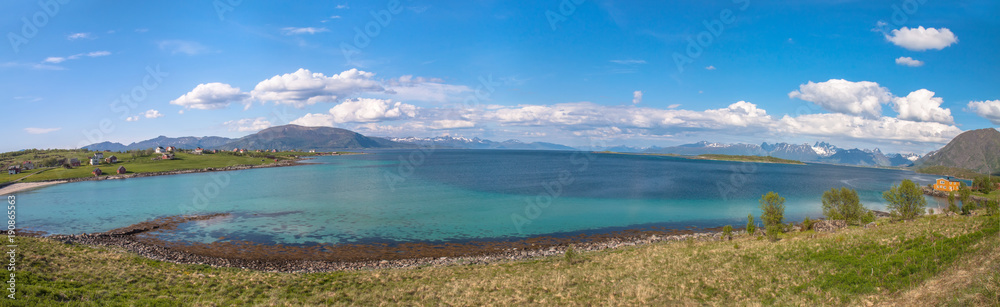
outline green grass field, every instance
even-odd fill
[[[888,304],[910,306],[996,306],[1000,301],[1000,222],[997,217],[969,216],[931,216],[904,223],[886,223],[874,229],[851,228],[835,233],[790,233],[777,243],[744,236],[731,241],[663,243],[584,253],[572,260],[559,257],[481,265],[465,265],[320,273],[272,273],[153,261],[117,249],[64,244],[41,238],[19,238],[20,254],[16,305],[35,306],[70,303],[83,306],[134,305],[185,305],[208,306],[252,305],[644,305],[849,305]]]
[[[201,169],[211,167],[217,168],[236,165],[260,165],[274,163],[274,159],[268,159],[263,156],[271,155],[280,160],[293,159],[293,156],[310,156],[315,154],[296,152],[262,153],[236,154],[225,152],[214,154],[195,155],[188,153],[180,152],[175,154],[175,160],[151,160],[157,155],[133,157],[130,153],[104,153],[106,158],[114,155],[119,158],[119,162],[112,164],[103,163],[98,166],[87,165],[90,159],[84,158],[79,159],[83,165],[69,169],[58,167],[43,168],[40,172],[22,180],[22,182],[29,182],[89,177],[93,176],[92,172],[94,168],[99,168],[106,174],[114,174],[119,166],[125,166],[127,174],[195,169]],[[14,175],[4,173],[0,178],[0,183],[9,182],[29,175],[25,173]],[[85,154],[85,158],[92,156],[93,152]]]

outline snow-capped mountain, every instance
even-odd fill
[[[834,155],[840,149],[828,143],[824,142],[816,142],[811,148],[815,153],[821,157],[828,157]]]
[[[817,142],[813,145],[805,144],[776,143],[770,144],[765,142],[760,145],[748,144],[728,144],[703,141],[697,143],[680,145],[671,147],[652,147],[644,151],[654,153],[666,153],[686,155],[713,154],[744,155],[771,156],[779,158],[811,162],[871,166],[909,166],[920,156],[913,154],[884,154],[879,148],[871,149],[842,149],[825,142]]]

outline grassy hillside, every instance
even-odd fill
[[[932,216],[905,223],[885,224],[873,229],[851,228],[835,233],[794,232],[776,243],[743,236],[732,241],[664,243],[587,253],[571,259],[559,257],[484,265],[467,265],[303,274],[271,273],[159,262],[112,249],[63,244],[46,239],[18,238],[21,251],[17,305],[34,306],[72,302],[83,306],[185,304],[212,306],[245,305],[320,305],[331,304],[374,305],[387,303],[409,305],[651,305],[863,305],[871,303],[889,303],[921,306],[950,304],[996,306],[1000,301],[1000,222],[996,217],[970,216]]]
[[[970,170],[979,174],[987,174],[1000,175],[1000,131],[992,128],[966,131],[957,136],[944,147],[917,160],[914,164],[919,168],[925,168],[937,166]]]
[[[271,163],[275,160],[264,158],[269,155],[281,160],[288,160],[295,156],[308,156],[314,154],[298,152],[258,153],[236,154],[229,152],[222,152],[215,154],[196,155],[180,152],[175,154],[175,160],[151,160],[155,155],[133,155],[129,153],[105,153],[105,158],[114,155],[120,159],[118,163],[111,164],[103,163],[98,167],[106,174],[114,174],[119,166],[125,166],[127,174],[195,169],[201,169],[211,167],[218,168],[236,165],[261,165]],[[20,182],[28,182],[89,177],[95,166],[86,165],[89,160],[80,158],[83,165],[69,169],[58,167],[44,168]],[[0,183],[9,182],[28,175],[27,174],[9,175],[5,172],[0,175]],[[84,158],[92,156],[93,152],[84,154]]]
[[[962,168],[943,166],[924,166],[926,167],[921,167],[915,170],[918,173],[931,174],[944,176],[948,176],[966,179],[972,179],[978,177],[985,176],[978,172],[971,170]]]

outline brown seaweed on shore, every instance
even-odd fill
[[[693,230],[675,230],[662,228],[641,230],[635,229],[602,234],[580,235],[569,237],[542,236],[508,241],[481,241],[438,243],[413,242],[394,244],[375,243],[363,244],[327,244],[299,246],[260,244],[244,241],[220,241],[209,243],[171,242],[157,238],[156,232],[175,230],[178,225],[186,222],[212,219],[230,215],[225,213],[218,214],[163,217],[100,233],[75,235],[57,235],[48,237],[68,243],[119,247],[151,259],[180,263],[201,264],[269,271],[298,272],[311,272],[369,268],[412,267],[460,263],[485,263],[542,257],[560,254],[570,245],[577,251],[617,248],[661,241],[708,240],[718,240],[722,236],[717,232],[697,232]]]

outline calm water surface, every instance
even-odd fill
[[[820,197],[826,189],[845,186],[858,190],[862,202],[870,209],[885,210],[881,193],[906,178],[925,186],[936,178],[905,171],[814,164],[806,165],[765,164],[692,160],[669,157],[542,151],[502,151],[436,150],[431,152],[411,151],[388,151],[375,154],[316,158],[307,166],[273,168],[62,184],[17,194],[19,226],[59,234],[101,232],[163,216],[231,212],[232,216],[208,221],[187,223],[174,233],[164,234],[166,239],[207,243],[219,240],[248,240],[261,243],[301,244],[375,242],[502,240],[552,234],[567,235],[659,226],[681,228],[690,226],[711,227],[729,224],[743,226],[748,212],[759,218],[758,200],[765,192],[774,191],[786,198],[786,218],[793,220],[821,216]]]

